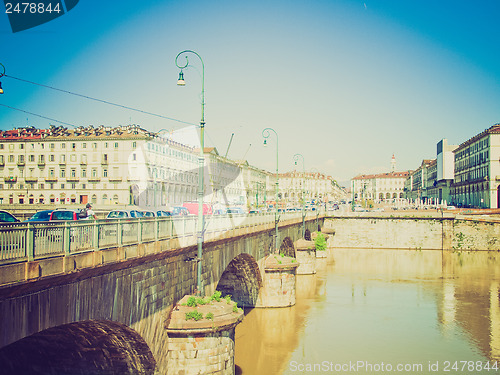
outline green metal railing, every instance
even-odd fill
[[[117,247],[169,239],[178,239],[181,247],[195,245],[197,240],[197,216],[179,216],[177,217],[166,217],[123,219],[88,220],[41,223],[6,223],[0,225],[0,265],[45,258],[55,256],[68,255]],[[231,230],[262,225],[275,225],[274,213],[257,214],[217,215],[205,217],[204,240],[213,240],[225,235]],[[287,212],[280,214],[280,222],[301,219],[301,212]],[[312,218],[316,218],[316,213],[312,212],[307,215]]]

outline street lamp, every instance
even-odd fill
[[[302,154],[298,153],[293,156],[294,161],[296,166],[300,157],[302,159],[303,175],[303,181],[302,185],[303,189],[302,194],[302,202],[303,200],[302,209],[302,238],[306,237],[305,236],[305,169],[304,158]]]
[[[279,186],[278,163],[278,149],[279,141],[277,132],[271,128],[265,128],[262,133],[262,135],[264,138],[264,146],[267,146],[267,138],[269,138],[271,134],[271,130],[275,134],[276,138],[276,181],[275,202],[275,254],[279,254],[278,239],[278,224],[279,220],[278,213],[278,194]]]
[[[1,67],[0,74],[0,78],[4,76],[5,74],[5,69],[4,65],[0,63],[0,69]],[[3,91],[1,84],[1,80],[0,82],[0,94],[3,94],[4,93],[4,89]]]
[[[180,70],[177,85],[181,86],[185,85],[183,69],[187,68],[189,63],[187,54],[194,54],[200,59],[202,66],[202,80],[201,103],[200,137],[200,152],[198,160],[199,162],[199,175],[198,198],[198,211],[197,234],[197,289],[196,294],[203,296],[202,285],[201,281],[202,273],[203,238],[204,226],[203,204],[204,190],[204,131],[205,123],[204,112],[205,102],[204,79],[204,63],[200,55],[194,51],[190,50],[185,50],[177,54],[175,60],[175,64]],[[179,65],[178,60],[182,54],[186,54],[186,61],[185,65]]]

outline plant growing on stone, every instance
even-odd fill
[[[315,247],[317,251],[321,251],[326,250],[327,245],[326,240],[323,234],[319,232],[318,232],[317,236],[315,240]]]
[[[193,320],[198,321],[202,319],[203,319],[203,314],[197,311],[198,310],[192,310],[194,311],[187,312],[185,315],[186,320]]]
[[[211,295],[211,300],[213,300],[217,302],[220,302],[222,293],[221,292],[216,290],[212,296]]]
[[[233,309],[232,311],[236,313],[240,310],[239,309],[236,302],[234,302]]]
[[[231,304],[232,300],[231,299],[231,295],[227,294],[229,295],[227,295],[223,298],[226,300],[227,304]]]
[[[196,297],[192,296],[190,296],[187,301],[186,305],[190,307],[197,307],[197,302]]]
[[[212,320],[213,322],[214,318],[214,314],[212,312],[208,312],[210,313],[207,313],[205,317],[207,320]]]

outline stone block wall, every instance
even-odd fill
[[[329,246],[341,248],[410,249],[451,250],[500,250],[500,222],[492,220],[469,218],[423,218],[399,217],[395,218],[387,217],[337,217],[325,219],[325,226],[335,230],[335,234],[329,242]]]

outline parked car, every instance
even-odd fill
[[[50,216],[49,221],[55,221],[59,220],[74,221],[78,220],[78,212],[74,210],[66,209],[58,209],[51,212]]]
[[[246,213],[243,208],[239,207],[231,207],[227,209],[227,213],[230,214],[244,214]]]
[[[187,208],[182,206],[176,206],[172,208],[172,215],[177,216],[185,216],[189,215],[189,212]]]
[[[12,214],[6,211],[2,210],[0,210],[0,222],[5,223],[11,223],[18,222],[21,221]]]
[[[30,222],[39,222],[50,221],[50,217],[51,213],[55,210],[43,210],[35,213],[35,214],[25,221]]]
[[[155,213],[153,211],[149,211],[145,210],[141,212],[142,216],[143,217],[150,218],[155,217]]]
[[[115,219],[134,218],[143,217],[142,211],[131,209],[129,210],[114,210],[108,213],[106,217],[106,219]]]
[[[165,217],[172,216],[172,213],[170,211],[162,210],[157,210],[155,213],[156,216],[159,217]]]
[[[187,208],[187,209],[190,214],[194,214],[197,215],[198,213],[198,209],[199,203],[197,202],[183,202],[183,207]],[[203,203],[203,215],[212,215],[213,212],[211,204]]]

